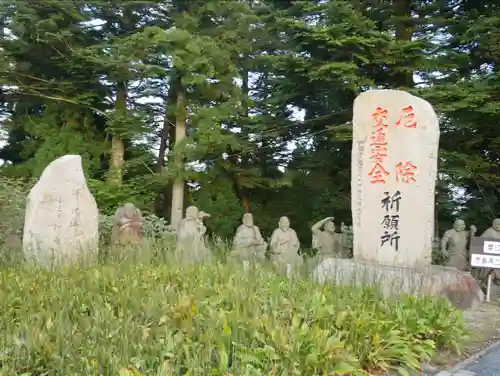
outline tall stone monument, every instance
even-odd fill
[[[403,91],[395,90],[373,90],[361,94],[354,100],[352,164],[351,182],[353,223],[353,254],[356,262],[376,262],[387,265],[421,267],[430,265],[434,225],[435,187],[437,168],[439,133],[438,119],[432,107],[427,101]]]
[[[54,266],[58,264],[70,264],[91,261],[97,256],[99,235],[98,231],[99,221],[99,214],[96,202],[87,186],[82,167],[80,155],[65,155],[52,162],[46,167],[38,181],[29,193],[26,208],[23,239],[23,251],[27,260],[44,267]]]

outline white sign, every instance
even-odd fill
[[[489,254],[496,254],[500,255],[500,242],[488,241],[484,241],[483,250],[484,253]]]
[[[483,254],[471,254],[471,266],[475,267],[490,268],[500,268],[500,256],[487,255]]]

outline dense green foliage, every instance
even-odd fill
[[[131,200],[145,212],[169,219],[172,182],[179,178],[187,182],[185,204],[197,204],[213,216],[207,223],[211,233],[223,237],[231,236],[243,212],[251,210],[264,235],[269,236],[281,215],[288,215],[304,246],[310,245],[310,225],[323,217],[334,215],[339,223],[350,224],[350,123],[353,99],[362,91],[377,87],[405,89],[427,98],[440,114],[441,134],[436,229],[439,234],[451,225],[453,218],[459,215],[483,231],[500,210],[500,146],[499,63],[500,57],[499,6],[494,2],[465,0],[403,1],[334,0],[326,1],[225,0],[185,1],[174,0],[118,1],[45,0],[41,1],[14,0],[0,3],[1,32],[0,37],[0,114],[6,143],[0,149],[2,176],[26,179],[36,178],[51,160],[66,153],[79,153],[83,158],[89,183],[103,214],[112,214],[118,204]],[[177,142],[176,131],[186,126],[186,140]]]
[[[0,270],[0,345],[3,350],[0,362],[0,373],[11,375],[221,375],[305,375],[316,374],[365,376],[389,369],[393,375],[404,368],[418,369],[421,361],[427,360],[439,349],[448,348],[455,349],[465,334],[462,314],[445,301],[405,297],[395,300],[384,300],[376,290],[332,285],[321,286],[303,278],[287,279],[268,269],[257,268],[244,272],[240,266],[229,264],[181,265],[174,261],[166,245],[141,249],[135,262],[110,252],[104,263],[84,269],[68,268],[62,270],[44,271],[25,266]]]

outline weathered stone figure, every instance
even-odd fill
[[[335,231],[334,217],[328,217],[321,220],[316,223],[311,227],[312,235],[312,246],[314,249],[318,249],[318,254],[327,255],[334,257],[334,239],[333,235]]]
[[[351,256],[352,231],[352,226],[347,226],[343,221],[341,224],[340,243],[339,241],[340,246],[339,253],[340,251],[340,256],[343,258],[350,258]]]
[[[279,219],[279,227],[273,231],[269,244],[271,261],[280,267],[287,267],[289,264],[292,270],[302,262],[302,259],[298,253],[300,247],[300,243],[296,233],[294,230],[290,228],[290,221],[285,215]]]
[[[258,227],[254,225],[252,213],[247,213],[243,215],[242,223],[237,230],[233,242],[233,255],[243,260],[250,261],[264,261],[267,244],[262,237],[262,236]]]
[[[466,226],[464,220],[458,219],[454,222],[453,229],[446,230],[441,240],[441,249],[443,253],[449,257],[446,266],[454,267],[462,271],[467,270],[469,265],[469,252],[468,250],[471,237],[474,236],[477,230],[472,224],[469,231],[466,230]]]
[[[499,239],[500,241],[500,218],[495,218],[492,223],[492,226],[485,231],[480,236],[480,237],[487,238]],[[500,280],[500,270],[495,268],[492,274],[492,278],[495,279]],[[481,269],[480,276],[480,278],[486,278],[489,271],[488,269]]]
[[[313,248],[318,250],[316,257],[320,259],[331,258],[341,258],[346,256],[342,254],[342,235],[335,232],[334,217],[327,217],[313,225],[311,229],[313,237],[312,242]]]
[[[203,218],[210,217],[210,214],[201,211],[195,206],[191,206],[186,209],[185,218],[180,221],[177,232],[178,240],[178,244],[177,251],[180,252],[183,258],[199,260],[209,256],[209,252],[205,244],[204,236],[207,229],[203,223]]]
[[[115,214],[114,219],[111,237],[112,244],[117,245],[129,245],[133,244],[136,245],[140,242],[142,222],[142,213],[133,203],[127,203],[123,206],[118,208]]]
[[[480,237],[487,237],[491,238],[500,239],[500,218],[493,219],[492,226],[485,231]]]

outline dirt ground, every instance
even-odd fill
[[[465,313],[467,327],[471,333],[471,337],[466,341],[461,355],[446,353],[440,353],[434,358],[432,363],[438,366],[452,366],[465,359],[475,354],[495,342],[500,340],[500,286],[492,286],[491,302],[485,302],[477,309],[473,311]]]

